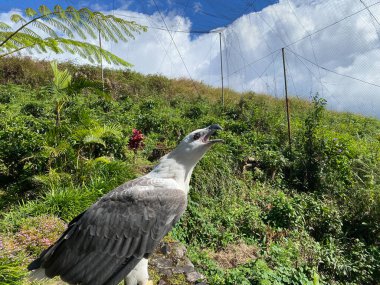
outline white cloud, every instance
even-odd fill
[[[375,20],[366,9],[334,25],[338,20],[365,8],[360,1],[322,0],[280,0],[278,4],[272,5],[257,13],[242,16],[223,31],[223,50],[225,86],[241,91],[268,92],[275,96],[283,96],[282,58],[280,48],[296,42],[288,47],[286,51],[289,90],[292,95],[308,98],[317,92],[327,99],[329,108],[342,111],[358,112],[368,115],[380,117],[380,88],[329,72],[293,54],[292,52],[334,72],[353,77],[380,85],[380,37],[380,24],[380,4],[376,4],[377,0],[363,0],[376,18]],[[171,33],[182,58],[178,54],[177,50],[158,13],[151,16],[128,11],[128,5],[112,12],[116,15],[125,17],[151,27],[158,27],[164,30],[150,28],[146,33],[136,36],[136,40],[118,44],[104,43],[104,47],[134,64],[134,70],[147,74],[159,73],[171,77],[189,77],[216,86],[221,85],[220,74],[219,37],[218,33],[202,34],[193,38],[188,33],[175,32]],[[192,24],[190,20],[173,12],[163,15],[169,30],[190,31]]]

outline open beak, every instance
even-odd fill
[[[203,138],[203,142],[208,143],[214,143],[223,142],[223,139],[210,139],[211,136],[215,134],[218,130],[222,130],[222,128],[221,126],[217,124],[215,124],[208,126],[206,129],[206,133],[204,137]]]

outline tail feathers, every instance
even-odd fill
[[[125,277],[129,274],[140,261],[141,259],[136,258],[132,256],[133,257],[128,258],[123,264],[119,266],[115,273],[104,282],[104,285],[116,285],[120,283],[123,279]]]
[[[29,271],[39,269],[41,265],[41,260],[42,259],[38,258],[36,259],[29,264],[27,268]]]
[[[33,270],[30,274],[28,278],[30,282],[36,281],[40,281],[48,278],[45,273],[45,269],[43,268],[39,268],[34,270]]]

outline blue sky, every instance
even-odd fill
[[[135,0],[97,0],[85,1],[63,0],[53,0],[43,1],[33,0],[29,1],[21,0],[14,0],[12,1],[2,1],[1,5],[0,12],[7,12],[13,8],[24,9],[29,7],[36,8],[40,5],[44,4],[51,8],[58,4],[64,7],[70,5],[77,8],[86,7],[97,8],[103,10],[109,10],[128,7],[128,10],[150,15],[157,12],[156,3],[160,11],[166,14],[170,12],[189,18],[192,23],[192,31],[208,31],[215,28],[226,26],[245,14],[262,10],[264,7],[279,2],[276,0],[195,0],[154,0],[147,0],[143,1]]]

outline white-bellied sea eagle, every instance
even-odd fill
[[[51,278],[55,276],[60,276],[62,280],[70,284],[97,285],[117,285],[124,277],[127,285],[145,285],[148,281],[148,259],[161,240],[171,229],[185,211],[187,204],[187,197],[191,175],[196,164],[213,144],[223,140],[217,139],[209,139],[212,134],[221,129],[219,125],[214,124],[206,128],[194,131],[185,137],[174,150],[160,159],[159,163],[150,173],[121,185],[101,198],[93,205],[70,222],[67,229],[58,240],[29,265],[28,269],[33,271],[31,275],[31,279]]]

